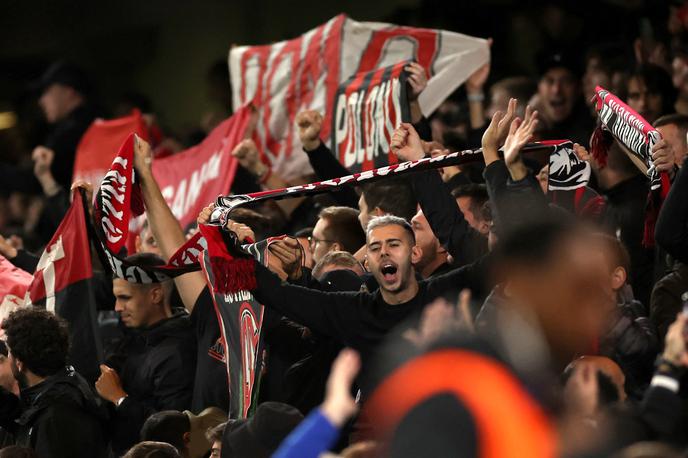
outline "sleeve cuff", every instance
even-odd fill
[[[674,393],[678,393],[680,386],[679,380],[675,378],[668,375],[662,374],[655,374],[651,381],[650,386],[655,387],[662,387],[667,389]]]

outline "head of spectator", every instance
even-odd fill
[[[487,236],[489,232],[490,222],[483,217],[482,208],[489,199],[487,192],[486,186],[482,184],[470,184],[460,186],[452,190],[452,194],[456,201],[467,223],[474,229],[483,235]]]
[[[635,165],[623,148],[613,137],[610,132],[603,130],[601,135],[603,136],[603,142],[609,145],[606,158],[606,165],[598,168],[597,176],[600,187],[605,190],[610,189],[618,184],[634,177],[641,173],[640,169]]]
[[[685,158],[688,154],[688,116],[683,114],[674,114],[661,116],[652,124],[661,134],[664,139],[670,144],[675,155],[674,162],[676,166],[681,167]]]
[[[225,430],[228,428],[236,427],[241,424],[245,420],[233,420],[231,419],[226,422],[217,425],[205,431],[205,436],[207,440],[211,445],[209,458],[221,458],[222,440]]]
[[[303,415],[294,407],[280,402],[264,402],[258,406],[254,415],[231,429],[225,428],[222,444],[222,455],[231,456],[235,458],[268,458],[277,449],[284,438],[288,436],[291,431],[296,428],[303,419]]]
[[[428,278],[441,266],[447,263],[448,254],[446,249],[442,245],[433,232],[422,210],[419,210],[411,220],[411,225],[415,236],[416,244],[421,250],[421,256],[414,265],[416,271],[420,274],[422,278]]]
[[[84,103],[90,90],[90,86],[84,72],[79,68],[67,62],[62,61],[52,64],[35,84],[40,93],[39,104],[49,124],[53,124],[65,119],[69,114]]]
[[[606,299],[601,284],[604,280],[604,269],[597,260],[595,254],[598,248],[589,242],[589,234],[567,218],[557,217],[531,223],[500,234],[499,242],[493,249],[496,268],[495,284],[501,284],[507,302],[515,313],[528,317],[541,331],[553,364],[563,369],[573,356],[587,350],[589,346],[602,332],[607,314],[601,305]]]
[[[509,100],[512,98],[523,101],[528,101],[537,92],[537,84],[529,77],[522,76],[520,77],[508,77],[500,80],[493,84],[490,89],[490,100],[486,112],[487,118],[491,119],[497,111],[507,112]],[[523,118],[526,104],[519,104],[517,111],[517,116]]]
[[[366,256],[368,267],[380,287],[380,291],[386,303],[391,304],[403,303],[413,298],[418,290],[418,285],[413,267],[420,259],[422,255],[421,249],[416,245],[415,237],[412,227],[405,219],[390,215],[386,215],[372,219],[368,225],[367,232],[367,252]]]
[[[169,443],[175,447],[184,458],[200,458],[206,455],[211,449],[212,444],[206,437],[206,431],[226,422],[226,414],[216,407],[209,407],[197,415],[189,411],[182,412],[174,410],[167,410],[155,413],[148,418],[141,429],[141,441],[156,441]]]
[[[605,375],[609,379],[606,381],[598,382],[600,401],[599,405],[608,405],[618,400],[623,402],[628,398],[625,389],[625,374],[618,364],[608,357],[598,356],[590,356],[586,355],[575,360],[568,365],[564,372],[564,377],[567,377],[573,369],[580,366],[587,365],[593,368],[595,371]],[[608,388],[609,383],[604,382],[610,382],[616,392],[615,394],[610,392]],[[599,386],[600,383],[605,383],[606,387]],[[607,393],[601,391],[606,389]]]
[[[417,203],[410,185],[406,182],[396,179],[388,179],[363,186],[361,195],[359,199],[359,206],[360,212],[358,217],[362,227],[365,231],[371,219],[377,216],[392,215],[402,218],[409,222],[416,212]]]
[[[361,264],[351,253],[344,251],[330,251],[322,257],[318,263],[314,267],[312,273],[313,277],[319,280],[325,275],[330,272],[338,270],[350,270],[359,276],[365,274]]]
[[[119,313],[121,321],[127,328],[143,328],[148,327],[172,315],[170,301],[173,288],[171,279],[160,283],[136,283],[120,278],[113,278],[113,294],[116,300],[115,305],[115,311]],[[126,258],[127,261],[145,268],[150,268],[165,265],[165,261],[157,255],[149,253],[138,253]]]
[[[4,320],[1,327],[5,332],[11,370],[21,389],[33,386],[63,370],[66,366],[69,347],[69,335],[66,322],[54,314],[42,309],[30,307],[17,310],[11,313],[8,318]]]
[[[312,253],[311,248],[311,240],[313,232],[313,227],[306,227],[296,232],[294,236],[301,246],[303,250],[304,256],[304,267],[309,268],[313,268],[315,264]]]
[[[650,64],[644,64],[637,68],[631,75],[627,84],[627,104],[652,125],[661,115],[673,113],[675,110],[674,106],[676,101],[677,94],[670,75],[662,68],[656,65]]]
[[[575,59],[568,53],[559,51],[552,53],[544,53],[538,60],[539,73],[540,77],[537,94],[540,106],[540,116],[544,122],[550,125],[559,124],[570,118],[580,97],[580,87],[578,77],[579,68]]]
[[[616,238],[608,234],[602,233],[596,233],[593,240],[599,244],[597,253],[599,262],[604,268],[606,274],[604,283],[605,292],[610,299],[613,299],[615,305],[619,297],[619,293],[626,284],[630,273],[630,256],[623,243]]]
[[[14,376],[9,358],[8,349],[4,340],[0,340],[0,386],[9,392],[19,395],[19,390],[18,383]]]
[[[140,232],[136,237],[135,241],[135,245],[136,253],[149,253],[154,254],[160,256],[161,253],[154,235],[150,227],[147,218],[144,222]]]
[[[324,209],[319,213],[319,217],[313,229],[310,241],[310,249],[312,253],[313,260],[316,264],[328,253],[332,251],[345,251],[349,253],[354,253],[364,246],[365,242],[365,235],[361,227],[359,220],[359,211],[349,207],[337,206],[332,206]]]
[[[31,448],[14,445],[11,445],[0,449],[0,458],[39,458],[36,452]]]
[[[257,241],[263,240],[268,237],[271,223],[271,219],[268,217],[261,214],[256,211],[246,208],[237,208],[232,211],[232,220],[238,223],[243,224],[249,227],[253,230],[256,240]]]
[[[167,443],[162,442],[146,441],[145,442],[141,442],[135,445],[130,449],[127,452],[122,458],[182,458],[182,457],[175,447]]]

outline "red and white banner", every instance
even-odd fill
[[[153,161],[153,172],[165,199],[184,229],[193,223],[202,209],[220,195],[227,194],[233,181],[238,162],[231,156],[232,149],[243,139],[251,118],[251,108],[245,107],[236,111],[233,116],[219,124],[200,144],[174,155]]]
[[[415,60],[423,66],[430,76],[428,86],[419,99],[423,113],[428,115],[476,70],[489,61],[489,48],[486,40],[446,31],[399,26],[391,24],[355,21],[340,15],[294,39],[269,45],[234,47],[229,54],[229,62],[235,108],[252,103],[260,110],[254,138],[266,157],[281,174],[288,178],[299,175],[310,169],[298,139],[294,122],[297,112],[308,109],[317,110],[324,114],[322,138],[329,140],[336,94],[340,85],[356,74],[368,72],[407,60]]]
[[[0,323],[13,311],[23,305],[26,293],[33,279],[31,274],[14,266],[11,262],[0,254]],[[0,329],[0,338],[3,338],[4,332]]]
[[[410,122],[410,117],[406,79],[407,75],[403,68],[409,63],[404,61],[394,65],[355,75],[339,87],[334,108],[332,135],[333,152],[344,166],[352,172],[358,172],[397,163],[396,157],[391,151],[390,144],[394,131],[400,122]]]
[[[131,115],[110,120],[96,119],[86,131],[82,137],[77,148],[73,173],[73,181],[82,180],[97,186],[109,170],[113,160],[122,144],[132,132],[148,141],[148,129],[139,111],[135,109]]]

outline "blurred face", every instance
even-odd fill
[[[122,323],[129,328],[136,328],[149,326],[160,320],[164,313],[164,296],[162,284],[148,285],[135,284],[119,278],[113,280],[113,294],[116,298],[115,311],[119,313]]]
[[[649,122],[652,123],[661,115],[662,109],[662,97],[659,93],[649,92],[644,80],[638,77],[633,77],[628,82],[628,89],[627,104]]]
[[[220,458],[221,456],[222,441],[214,441],[211,448],[211,453],[210,457],[213,458]]]
[[[397,225],[389,225],[375,228],[369,233],[367,245],[367,259],[368,267],[374,276],[383,291],[393,294],[397,294],[406,290],[415,282],[414,271],[412,264],[418,261],[420,257],[420,250],[414,246],[411,237],[405,229]]]
[[[486,117],[491,119],[497,111],[501,111],[502,113],[506,113],[510,97],[508,92],[503,88],[497,87],[491,91],[491,96],[490,103],[486,111]]]
[[[585,238],[579,235],[568,235],[558,246],[556,252],[549,261],[538,266],[518,266],[511,272],[505,289],[516,304],[526,307],[536,315],[555,359],[564,366],[576,353],[586,352],[594,340],[601,335],[606,316],[605,305],[609,303],[605,290],[605,266],[601,264],[595,256],[596,247]]]
[[[62,119],[68,114],[71,107],[71,101],[74,95],[74,91],[72,88],[58,84],[52,84],[45,89],[39,100],[39,104],[43,111],[47,121],[52,124]]]
[[[611,79],[609,75],[603,71],[599,70],[591,70],[584,75],[583,82],[583,91],[585,103],[589,106],[593,106],[593,97],[595,94],[595,89],[597,85],[606,88],[611,87]]]
[[[421,249],[422,253],[421,257],[415,265],[416,269],[420,271],[426,266],[434,262],[440,256],[446,259],[446,252],[441,246],[439,241],[435,236],[427,220],[422,211],[418,211],[418,213],[412,218],[411,223],[416,240],[416,245]]]
[[[339,245],[333,241],[327,239],[325,234],[330,222],[325,218],[320,218],[313,229],[310,247],[314,263],[318,262],[329,252],[340,247]]]
[[[474,229],[482,234],[486,235],[490,230],[490,226],[486,222],[476,218],[475,214],[471,208],[473,204],[473,199],[467,196],[457,197],[456,202],[459,206],[459,208],[463,214],[463,217],[469,225]]]
[[[7,356],[0,354],[0,387],[1,387],[10,392],[16,392],[15,387],[16,389],[17,382],[15,378],[9,356]]]
[[[681,166],[688,152],[688,148],[686,136],[686,132],[674,124],[668,124],[657,128],[657,129],[665,140],[670,144],[674,152],[674,161],[677,166]]]
[[[541,79],[538,85],[538,89],[539,101],[542,108],[542,114],[547,121],[555,123],[559,123],[565,121],[572,113],[578,94],[578,83],[572,73],[568,70],[564,68],[552,68]]]
[[[151,230],[147,225],[144,229],[136,239],[136,248],[137,252],[146,253],[151,253],[161,255],[160,248],[159,248]]]

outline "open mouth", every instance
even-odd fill
[[[385,281],[392,283],[396,280],[396,275],[398,270],[397,266],[391,263],[384,263],[381,268],[381,272]]]

